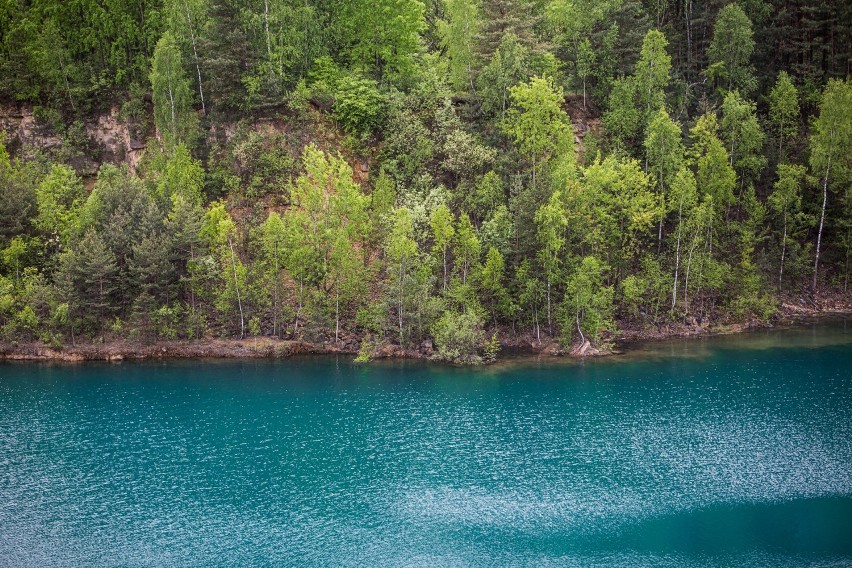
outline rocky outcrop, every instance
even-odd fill
[[[39,125],[34,115],[32,107],[24,106],[20,107],[12,105],[0,105],[0,127],[6,134],[6,146],[29,146],[40,149],[47,149],[58,148],[63,144],[63,140],[54,134],[50,133],[48,128]]]
[[[101,163],[128,164],[132,169],[137,166],[145,148],[144,138],[137,126],[129,124],[122,120],[118,108],[113,106],[109,112],[101,114],[83,123],[83,133],[87,141],[85,155],[77,155],[68,160],[83,175],[94,175]],[[0,105],[0,129],[5,133],[6,143],[8,147],[24,154],[33,149],[51,152],[60,152],[67,143],[66,139],[57,133],[54,126],[40,121],[31,105]],[[81,148],[73,148],[79,154]]]
[[[87,134],[100,150],[102,161],[112,163],[127,163],[132,169],[137,166],[146,146],[144,141],[134,138],[133,129],[119,119],[118,109],[113,107],[108,114],[99,115],[96,121],[85,125]]]

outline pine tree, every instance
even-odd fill
[[[199,42],[200,65],[205,70],[203,91],[209,95],[208,112],[214,111],[219,113],[244,107],[247,99],[246,87],[242,80],[246,71],[256,65],[255,57],[248,49],[250,42],[245,30],[240,21],[239,8],[233,0],[209,0],[208,22],[201,32]]]
[[[538,11],[533,2],[522,0],[482,0],[482,24],[478,38],[478,48],[480,56],[483,61],[489,61],[506,36],[510,34],[516,37],[519,43],[529,50],[536,51],[539,46],[532,29],[541,21],[541,17],[537,15]]]
[[[117,286],[118,268],[114,254],[107,247],[104,241],[96,231],[90,228],[75,248],[75,255],[73,273],[80,300],[86,314],[90,315],[97,324],[102,335],[107,318],[114,312],[113,295]]]
[[[157,307],[173,302],[176,281],[175,276],[175,265],[173,261],[170,248],[163,234],[152,232],[133,245],[133,255],[129,262],[129,270],[136,289],[142,294],[148,294],[155,302]]]

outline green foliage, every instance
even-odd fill
[[[468,275],[475,266],[479,263],[481,251],[481,242],[472,223],[467,215],[461,214],[456,225],[453,251],[456,262],[457,271],[461,273],[462,283],[466,283]]]
[[[479,286],[478,284],[479,294],[484,304],[488,309],[491,316],[491,324],[498,325],[498,316],[509,312],[511,304],[505,284],[505,259],[498,249],[491,247],[488,251],[485,262],[479,271],[478,276]]]
[[[86,323],[89,327],[103,332],[104,324],[115,312],[113,298],[118,282],[118,269],[115,256],[99,233],[90,227],[76,248],[67,250],[60,259],[60,270],[67,273],[72,284],[74,303],[81,308]]]
[[[71,168],[60,164],[55,164],[36,189],[36,198],[38,213],[34,224],[40,231],[51,239],[57,239],[60,245],[67,245],[75,231],[78,221],[79,212],[84,200],[85,192],[82,182]]]
[[[333,15],[342,40],[347,47],[346,52],[354,67],[373,74],[378,82],[386,80],[403,81],[413,73],[414,63],[414,56],[422,44],[419,35],[425,25],[423,4],[417,0],[356,0],[339,4]]]
[[[352,75],[346,75],[338,81],[335,92],[334,113],[336,118],[348,133],[365,137],[380,127],[385,115],[385,103],[384,98],[378,89],[375,81]]]
[[[170,32],[166,32],[157,43],[152,60],[150,77],[154,107],[155,122],[165,147],[170,153],[180,142],[192,146],[195,142],[199,119],[192,108],[192,91],[190,82],[185,73],[180,49]]]
[[[491,363],[497,360],[501,348],[501,344],[497,332],[492,334],[490,339],[486,340],[483,349],[483,361],[487,363]]]
[[[494,162],[496,155],[494,150],[483,145],[473,136],[464,129],[454,111],[449,105],[445,104],[436,114],[436,119],[438,123],[443,140],[441,147],[442,154],[441,167],[448,173],[447,177],[453,185],[467,187],[473,184],[473,180],[490,165]]]
[[[818,285],[822,240],[830,188],[837,190],[843,183],[847,188],[850,177],[850,164],[848,158],[852,153],[852,115],[849,111],[852,106],[852,81],[831,80],[824,90],[818,118],[814,122],[812,135],[810,141],[810,163],[813,174],[821,180],[822,190],[822,202],[815,254],[814,270],[812,286],[815,290]]]
[[[504,256],[508,256],[513,250],[513,237],[515,233],[515,228],[511,214],[505,205],[499,205],[492,216],[481,225],[480,234],[483,246],[488,249],[493,247],[499,250]]]
[[[570,154],[573,150],[572,132],[569,118],[562,108],[564,97],[562,89],[555,86],[552,79],[545,77],[534,77],[527,83],[522,83],[510,88],[512,106],[507,112],[506,117],[501,126],[504,132],[514,141],[522,155],[532,162],[532,185],[535,186],[536,174],[548,157],[554,154]]]
[[[481,100],[481,109],[485,116],[502,118],[509,106],[510,100],[510,88],[515,85],[528,79],[530,74],[529,67],[529,54],[527,49],[519,42],[517,37],[511,34],[506,34],[491,58],[479,74],[476,81],[477,91]]]
[[[179,323],[182,315],[179,307],[166,306],[162,306],[154,312],[153,317],[156,335],[161,338],[174,340],[178,337],[179,329]]]
[[[495,212],[505,200],[505,193],[503,183],[498,174],[492,170],[489,170],[466,195],[464,203],[466,211],[473,215],[476,219],[484,220],[492,216]]]
[[[454,239],[455,235],[455,229],[453,225],[453,219],[451,211],[445,204],[440,204],[432,213],[430,219],[433,241],[433,252],[440,253],[443,270],[443,288],[446,292],[448,282],[447,257],[450,246]]]
[[[190,203],[201,205],[203,198],[203,190],[205,178],[205,172],[200,162],[192,158],[187,147],[183,144],[178,144],[175,148],[173,153],[167,160],[157,182],[157,193],[164,202],[170,202],[178,196]]]
[[[540,245],[539,254],[541,263],[544,268],[547,291],[547,317],[549,332],[553,336],[551,290],[553,282],[559,277],[562,260],[561,251],[565,244],[564,232],[568,222],[563,205],[561,192],[555,191],[549,201],[538,210],[535,217],[537,228],[537,238]]]
[[[608,269],[599,259],[590,256],[583,258],[576,270],[571,273],[566,282],[566,289],[561,311],[563,342],[567,345],[572,345],[575,331],[582,342],[587,339],[594,342],[599,340],[603,332],[613,330],[615,325],[612,319],[613,311],[613,288],[605,285],[605,274]]]
[[[609,258],[611,266],[619,271],[627,267],[636,255],[662,213],[660,199],[652,190],[651,179],[645,174],[636,160],[621,160],[609,157],[602,161],[597,160],[584,170],[582,190],[572,195],[572,209],[578,217],[575,222],[582,227],[581,239],[596,256]]]
[[[733,91],[726,94],[722,107],[722,118],[721,125],[723,134],[729,153],[730,162],[738,173],[742,183],[748,181],[754,181],[766,165],[767,161],[762,153],[765,137],[756,115],[756,104],[743,100],[737,91]]]
[[[448,19],[439,23],[439,31],[450,62],[450,80],[453,87],[456,91],[473,90],[474,71],[477,66],[476,40],[481,23],[481,16],[478,4],[475,0],[448,0],[446,7]]]
[[[779,74],[774,86],[769,95],[770,105],[769,115],[778,144],[779,162],[784,160],[784,147],[792,142],[799,130],[800,111],[799,94],[788,73],[783,71]]]
[[[29,228],[30,219],[36,211],[36,172],[30,167],[17,162],[11,162],[4,146],[0,142],[0,237],[3,241],[20,234]]]
[[[643,122],[647,122],[654,111],[665,105],[665,89],[670,85],[671,59],[666,50],[668,42],[664,34],[657,30],[650,30],[643,40],[641,53],[634,72],[633,81],[639,107],[642,111],[644,118]]]
[[[474,364],[480,362],[481,358],[478,354],[483,342],[484,336],[481,317],[475,311],[470,311],[459,313],[447,309],[433,325],[432,331],[439,354],[443,359],[458,363]]]
[[[416,311],[413,305],[416,297],[419,280],[417,270],[417,265],[420,259],[417,243],[413,239],[414,230],[410,212],[407,208],[400,207],[395,210],[393,216],[393,224],[384,246],[384,251],[387,261],[387,285],[386,294],[387,302],[395,314],[399,341],[400,345],[405,345],[411,334],[410,330],[411,324],[409,317],[410,313]]]
[[[709,62],[707,74],[718,86],[726,91],[738,90],[748,95],[755,89],[754,70],[750,63],[755,44],[753,37],[752,23],[741,7],[736,3],[730,3],[719,12],[714,28],[713,39],[707,51]]]
[[[849,37],[848,22],[808,0],[779,8],[761,0],[725,4],[626,0],[408,0],[301,2],[290,0],[180,0],[116,2],[0,2],[0,99],[18,104],[0,148],[0,324],[5,338],[60,343],[86,336],[140,339],[260,335],[361,346],[368,355],[390,340],[416,350],[433,338],[442,356],[457,359],[491,358],[510,328],[519,341],[542,341],[541,329],[567,343],[604,339],[618,317],[640,326],[720,322],[768,317],[783,294],[799,290],[806,279],[846,291],[852,262],[852,97],[847,74],[852,44],[819,39]],[[97,163],[120,158],[125,126],[132,146],[122,165]],[[137,141],[158,134],[137,163]]]
[[[736,185],[736,174],[730,164],[729,155],[722,142],[718,137],[718,123],[714,114],[705,114],[697,120],[695,125],[690,132],[694,144],[691,149],[692,161],[696,168],[696,177],[699,193],[711,199],[716,206],[721,209],[731,204],[734,200],[734,189]]]
[[[608,111],[604,114],[603,121],[607,131],[616,141],[618,146],[623,146],[629,143],[636,135],[640,128],[640,113],[635,104],[636,88],[634,81],[630,78],[621,78],[614,81],[608,103]]]
[[[648,125],[647,132],[644,143],[648,168],[654,177],[662,195],[666,195],[666,189],[671,183],[673,177],[682,166],[684,158],[684,150],[681,138],[681,127],[673,121],[662,107],[658,112],[653,115]]]

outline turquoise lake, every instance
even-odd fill
[[[84,365],[0,364],[0,566],[585,566],[852,566],[852,320],[809,327],[644,345],[610,359],[581,362],[522,359],[483,369],[456,368],[413,362],[381,362],[358,367],[348,358],[315,357],[277,361],[188,361]]]

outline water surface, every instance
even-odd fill
[[[412,362],[386,362],[357,367],[345,358],[296,359],[279,362],[188,362],[66,365],[0,364],[0,566],[275,565],[441,566],[472,565],[632,566],[847,566],[852,564],[852,331],[841,321],[801,329],[647,345],[621,357],[583,363],[525,359],[485,369],[463,369]]]

